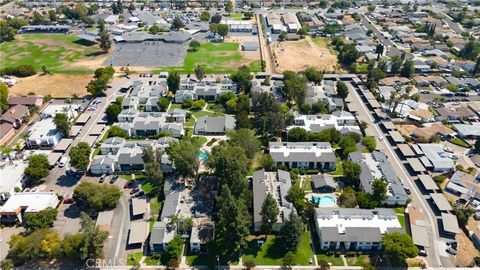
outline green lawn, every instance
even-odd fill
[[[358,66],[357,65],[356,71],[362,73],[366,73],[368,70],[368,64],[363,64]]]
[[[26,64],[30,64],[34,66],[36,70],[40,72],[43,65],[46,65],[49,70],[54,73],[79,74],[91,73],[98,66],[93,66],[90,68],[78,68],[71,65],[83,59],[86,60],[96,58],[102,53],[98,45],[86,45],[81,39],[74,35],[58,34],[22,34],[16,36],[14,41],[5,42],[0,45],[1,56],[0,60],[2,68],[12,66],[16,66]]]
[[[347,261],[349,266],[363,266],[370,265],[370,260],[368,255],[360,255],[356,256],[347,256]]]
[[[160,259],[156,259],[150,256],[146,256],[145,260],[143,261],[147,264],[146,265],[152,266],[159,265],[160,263]]]
[[[285,249],[282,246],[277,237],[273,235],[269,235],[267,241],[260,247],[258,247],[256,239],[249,241],[247,249],[243,253],[243,261],[250,259],[254,261],[258,265],[281,265],[282,263],[283,257],[286,253]],[[309,265],[309,261],[314,255],[310,245],[310,236],[309,232],[305,232],[302,237],[302,239],[297,250],[294,252],[295,260],[296,265]]]
[[[330,255],[322,254],[318,254],[316,255],[317,261],[321,262],[320,261],[324,260],[330,263],[334,266],[344,266],[344,264],[342,258],[339,256]]]
[[[141,252],[136,252],[138,253],[134,253],[128,254],[127,260],[127,264],[132,266],[135,265],[140,262],[141,258],[143,257],[143,253]]]
[[[243,14],[241,13],[233,13],[229,15],[228,18],[228,19],[240,21],[243,20]]]
[[[200,65],[204,67],[204,71],[208,74],[213,73],[215,74],[220,73],[232,73],[237,70],[238,65],[237,63],[243,61],[243,56],[240,51],[240,47],[238,43],[224,42],[226,43],[202,43],[200,48],[196,52],[189,51],[185,57],[183,66],[171,67],[161,67],[155,70],[156,72],[165,71],[176,71],[182,73],[193,73],[196,66]],[[258,60],[248,64],[252,72],[257,72],[261,71],[260,61]]]
[[[470,145],[466,143],[460,139],[456,137],[452,139],[451,138],[450,142],[456,145],[467,148],[470,148]]]
[[[344,173],[343,168],[343,164],[340,158],[338,157],[336,157],[336,170],[332,173],[335,175],[343,175]]]
[[[312,183],[311,185],[312,178],[309,176],[308,176],[304,178],[302,184],[302,189],[306,192],[312,192]]]
[[[399,207],[397,208],[393,208],[393,209],[396,213],[397,214],[397,218],[402,227],[403,228],[405,229],[406,228],[406,224],[405,209],[404,207]]]

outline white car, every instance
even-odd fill
[[[59,167],[61,168],[65,166],[68,160],[67,157],[63,157],[59,160],[58,164],[58,168]]]
[[[447,147],[446,148],[445,146],[444,151],[449,153],[453,153],[453,150]]]

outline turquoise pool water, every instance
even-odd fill
[[[200,152],[199,151],[198,156],[201,160],[207,160],[208,158],[208,154],[204,152]]]
[[[336,199],[333,197],[329,195],[321,196],[316,195],[312,195],[310,198],[310,202],[316,204],[318,204],[319,207],[331,207],[336,205]]]

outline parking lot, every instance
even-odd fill
[[[111,56],[106,59],[104,65],[121,66],[136,66],[155,67],[176,66],[180,66],[182,65],[187,52],[188,43],[182,44],[173,44],[160,41],[147,41],[140,43],[118,43],[116,44]]]

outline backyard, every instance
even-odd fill
[[[287,253],[278,238],[274,235],[269,235],[266,241],[259,247],[256,240],[264,240],[264,236],[250,238],[247,249],[243,253],[242,261],[253,260],[258,265],[281,265],[284,255]],[[304,232],[300,243],[297,249],[294,253],[295,263],[298,265],[309,265],[314,255],[310,243],[310,232]]]
[[[103,54],[98,45],[90,45],[83,42],[83,40],[74,35],[54,34],[24,34],[15,36],[15,40],[9,42],[5,42],[0,45],[0,59],[2,63],[2,68],[27,64],[31,64],[38,72],[42,71],[42,66],[46,65],[50,72],[54,73],[69,74],[91,74],[93,70],[102,65],[106,54]]]
[[[234,72],[237,68],[243,65],[249,66],[252,72],[257,72],[261,71],[261,63],[259,59],[249,59],[240,51],[240,47],[238,43],[225,42],[223,43],[202,43],[200,47],[195,51],[189,51],[186,56],[183,65],[178,67],[162,67],[155,70],[156,71],[176,71],[182,73],[193,73],[196,66],[201,64],[206,74],[230,73]]]

